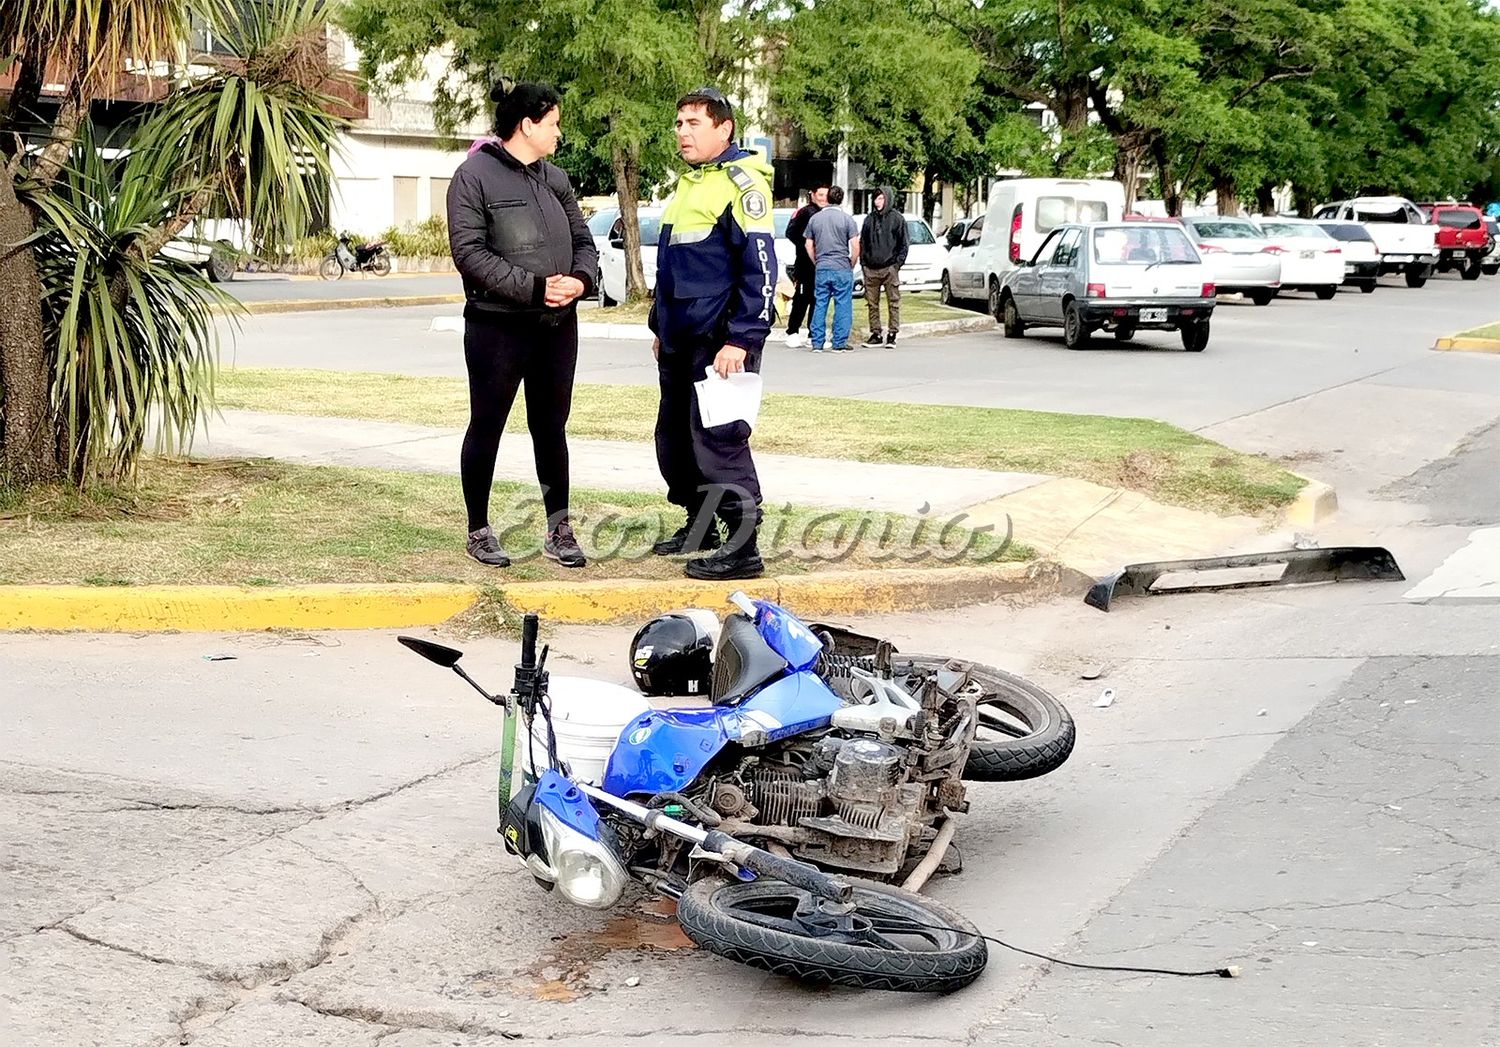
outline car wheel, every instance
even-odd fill
[[[939,296],[940,303],[946,306],[950,306],[954,304],[954,297],[952,293],[949,274],[945,271],[941,277]]]
[[[1500,275],[1500,265],[1494,266],[1483,266],[1482,271],[1484,275],[1491,276]]]
[[[1428,280],[1428,274],[1426,271],[1419,269],[1410,269],[1405,272],[1404,276],[1406,284],[1409,288],[1416,289],[1422,288]]]
[[[1267,306],[1277,297],[1278,291],[1274,289],[1262,288],[1251,291],[1249,296],[1256,306]]]
[[[1065,308],[1064,325],[1064,343],[1069,350],[1080,350],[1088,347],[1091,333],[1083,318],[1081,310],[1076,302],[1069,302]]]
[[[1320,300],[1327,301],[1335,298],[1338,290],[1337,285],[1319,286],[1315,290],[1316,297]]]
[[[1002,320],[1005,338],[1020,338],[1024,336],[1025,326],[1020,316],[1014,300],[1011,296],[1005,295],[1002,307]]]
[[[1134,338],[1136,331],[1134,325],[1122,325],[1115,328],[1114,332],[1114,336],[1117,341],[1124,342],[1130,341]]]
[[[1462,279],[1466,281],[1473,281],[1478,279],[1481,274],[1481,264],[1477,261],[1473,261],[1463,268],[1461,272]]]
[[[990,315],[997,320],[1002,320],[1001,295],[1001,289],[998,280],[991,278],[989,286],[988,302]]]
[[[1190,352],[1202,352],[1208,344],[1210,332],[1210,321],[1206,319],[1184,325],[1180,329],[1181,338],[1184,349]]]
[[[1374,292],[1379,284],[1377,280],[1372,279],[1359,283],[1359,291],[1364,294],[1369,294]]]
[[[232,281],[236,270],[237,260],[237,252],[231,243],[222,240],[215,242],[212,246],[209,259],[206,265],[207,275],[212,282],[219,283]]]

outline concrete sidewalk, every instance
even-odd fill
[[[1098,577],[1127,563],[1289,547],[1289,534],[1272,534],[1280,521],[1244,516],[1227,517],[1158,503],[1136,492],[1064,477],[960,468],[873,463],[758,453],[756,459],[767,503],[903,513],[940,523],[966,512],[965,526],[987,525],[1034,549],[1040,557]],[[191,454],[212,457],[268,457],[293,462],[456,475],[463,430],[383,422],[229,410],[194,441]],[[574,439],[570,440],[572,482],[576,487],[638,492],[662,491],[653,448],[650,444]],[[535,481],[531,442],[524,431],[508,431],[502,443],[496,479],[528,483]]]

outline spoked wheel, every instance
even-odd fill
[[[336,280],[342,278],[344,271],[343,266],[335,256],[328,256],[323,259],[319,267],[319,275],[324,280]]]
[[[376,275],[382,277],[389,275],[393,268],[391,259],[387,254],[381,253],[371,260],[370,271]]]
[[[766,879],[743,884],[708,878],[692,885],[679,900],[677,917],[686,935],[703,948],[746,965],[811,982],[890,991],[947,993],[967,986],[983,972],[988,956],[986,943],[965,918],[937,901],[888,885],[857,880],[850,913],[819,903],[802,889]]]
[[[937,656],[896,654],[892,660],[892,672],[898,683],[914,672],[938,672],[940,685],[957,687],[963,672],[969,676],[963,692],[975,697],[979,722],[962,777],[971,781],[1017,781],[1038,777],[1056,770],[1069,758],[1076,742],[1076,725],[1065,707],[1045,689],[1024,678],[987,665]],[[828,685],[845,700],[853,697],[851,676],[854,668],[874,671],[874,658],[831,658],[824,661]],[[951,677],[951,683],[942,682],[944,673]]]

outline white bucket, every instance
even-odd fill
[[[620,685],[587,678],[552,676],[549,681],[553,726],[559,758],[568,765],[576,779],[598,787],[602,782],[609,757],[626,725],[651,709],[646,698],[637,691]],[[547,725],[539,715],[532,724],[532,745],[527,747],[523,738],[521,762],[534,776],[537,772],[532,763],[532,752],[537,764],[545,769],[547,762]]]

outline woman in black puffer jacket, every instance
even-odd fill
[[[569,523],[569,466],[566,433],[577,360],[576,300],[593,293],[598,260],[593,240],[565,173],[547,161],[561,141],[559,95],[547,85],[523,83],[494,90],[496,143],[487,143],[462,163],[450,183],[447,200],[450,246],[465,289],[465,357],[469,376],[471,417],[461,452],[461,477],[468,518],[468,553],[481,563],[502,568],[510,563],[489,522],[489,500],[500,439],[518,390],[524,383],[528,422],[547,519],[543,545],[544,554],[570,568],[587,563]]]

